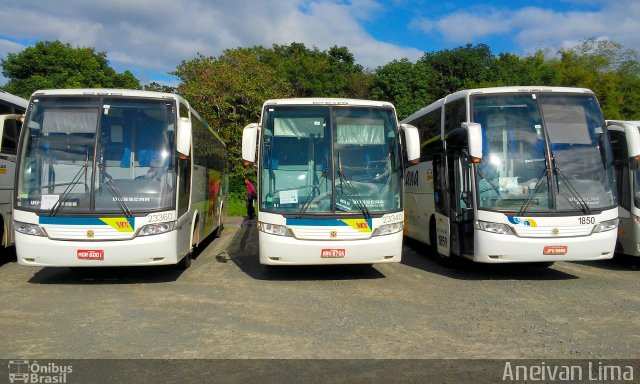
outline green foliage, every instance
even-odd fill
[[[198,54],[194,59],[182,62],[172,74],[180,79],[178,89],[155,83],[148,84],[143,89],[166,92],[177,92],[184,96],[227,144],[231,176],[230,183],[236,214],[244,215],[244,176],[255,180],[255,169],[242,167],[241,158],[241,140],[243,127],[249,123],[259,121],[261,105],[266,99],[293,97],[343,97],[382,100],[394,103],[401,119],[447,94],[467,88],[524,85],[583,87],[592,89],[598,97],[606,118],[640,120],[640,57],[637,51],[626,48],[614,41],[587,39],[575,47],[557,52],[539,51],[525,57],[507,53],[493,54],[485,43],[426,53],[414,63],[406,59],[393,60],[372,72],[359,65],[347,47],[334,46],[326,51],[307,47],[302,43],[229,49],[217,57],[208,57]],[[35,90],[43,88],[111,87],[140,89],[140,82],[128,71],[118,74],[109,66],[105,52],[97,52],[92,48],[72,48],[69,44],[55,42],[41,42],[17,54],[9,54],[1,63],[4,75],[9,81],[3,89],[26,98]]]
[[[8,92],[27,98],[35,91],[39,89],[64,88],[80,88],[91,87],[140,89],[140,83],[131,72],[116,73],[114,69],[110,67],[105,52],[96,52],[93,48],[79,47],[75,48],[57,41],[37,42],[34,47],[29,47],[19,53],[10,53],[1,62],[3,75],[9,80],[3,88]]]
[[[376,70],[375,76],[371,84],[371,97],[378,100],[388,100],[393,102],[396,108],[399,119],[402,119],[437,99],[433,93],[433,86],[432,85],[435,74],[433,70],[429,66],[422,62],[414,64],[405,59],[395,60]]]

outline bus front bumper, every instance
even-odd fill
[[[401,232],[383,236],[378,236],[363,240],[349,240],[345,241],[327,240],[299,240],[292,237],[280,236],[259,232],[259,247],[260,263],[266,265],[303,265],[368,264],[401,262],[402,244],[403,236]]]
[[[174,264],[178,263],[177,248],[177,231],[172,231],[167,233],[157,235],[138,237],[132,240],[112,241],[95,241],[89,242],[52,240],[48,238],[17,233],[15,241],[17,258],[19,265],[45,267],[100,267],[123,266],[164,265]]]
[[[503,235],[475,229],[475,245],[473,260],[477,262],[490,263],[537,262],[605,260],[613,258],[617,231],[615,230],[592,234],[588,236],[578,237],[548,238],[527,238],[510,235]]]

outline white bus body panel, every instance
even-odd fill
[[[403,216],[402,212],[385,215],[381,218],[371,219],[371,229],[367,232],[360,232],[346,225],[326,226],[303,226],[287,224],[287,220],[282,215],[260,212],[260,221],[280,225],[286,225],[297,237],[272,235],[259,230],[259,245],[260,263],[266,265],[312,265],[335,264],[366,264],[400,262],[402,250],[402,231],[388,235],[371,237],[371,234],[386,220],[390,222],[402,220]],[[322,257],[323,250],[333,250],[337,253],[344,252],[344,254],[333,257]],[[330,239],[330,232],[336,232],[336,239]],[[303,236],[316,239],[311,240],[299,238]],[[350,236],[351,240],[339,240]],[[367,221],[364,219],[353,219],[357,221]]]
[[[434,194],[433,171],[432,162],[428,161],[409,168],[405,171],[404,201],[405,209],[405,220],[404,235],[430,245],[429,233],[430,227],[431,213],[435,212]]]
[[[478,211],[478,220],[508,224],[517,235],[504,235],[474,229],[474,241],[475,245],[473,258],[475,262],[492,263],[523,262],[544,262],[582,260],[600,260],[609,259],[613,257],[617,234],[617,230],[613,230],[597,233],[592,233],[594,227],[600,222],[615,219],[617,215],[617,209],[611,209],[598,214],[586,216],[594,218],[595,224],[579,224],[579,220],[585,216],[538,217],[534,215],[523,217],[508,217],[500,213],[484,211]],[[564,254],[545,254],[545,247],[566,250]]]

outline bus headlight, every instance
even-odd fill
[[[284,236],[291,237],[293,236],[291,232],[288,227],[274,224],[259,222],[258,227],[259,231],[279,236]]]
[[[165,223],[160,223],[148,224],[142,227],[139,232],[137,236],[144,236],[155,235],[165,233],[170,231],[174,229],[175,222],[163,222]]]
[[[15,221],[14,222],[14,227],[17,232],[24,234],[35,236],[46,236],[46,234],[42,228],[39,225]]]
[[[403,230],[403,222],[395,222],[397,223],[386,224],[382,225],[375,230],[374,231],[372,235],[373,236],[380,236],[387,235],[399,232]]]
[[[613,230],[617,228],[619,219],[618,218],[610,220],[604,221],[603,221],[596,225],[593,231],[593,233],[597,233],[602,232]]]
[[[501,223],[488,222],[480,221],[475,221],[476,228],[485,231],[492,233],[500,234],[505,235],[512,235],[513,233],[508,225]]]

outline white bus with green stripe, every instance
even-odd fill
[[[175,264],[184,268],[189,266],[193,249],[208,236],[219,234],[222,226],[227,189],[227,163],[225,146],[219,137],[184,99],[176,94],[116,89],[37,90],[30,99],[19,145],[14,207],[16,254],[21,265],[82,267],[154,265]]]
[[[243,133],[243,160],[256,164],[257,172],[259,251],[260,264],[269,265],[340,264],[366,264],[396,262],[401,260],[404,219],[403,206],[404,170],[405,160],[418,159],[419,141],[415,127],[398,124],[394,107],[391,103],[363,100],[315,98],[267,100],[263,106],[261,122],[248,125]]]

